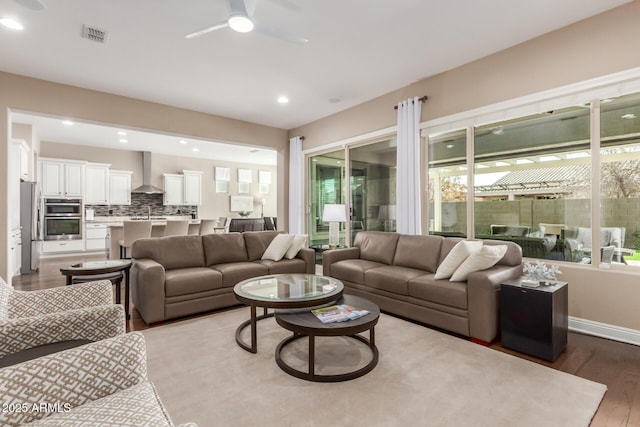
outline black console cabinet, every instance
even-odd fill
[[[554,361],[566,347],[568,326],[568,287],[566,282],[560,282],[553,286],[542,286],[535,288],[521,286],[520,280],[504,282],[501,286],[500,301],[501,338],[503,347],[511,349],[549,361]]]

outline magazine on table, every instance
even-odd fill
[[[322,323],[329,323],[340,322],[357,319],[370,313],[366,310],[361,310],[345,304],[336,305],[310,310]]]

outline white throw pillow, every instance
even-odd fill
[[[265,251],[261,259],[266,260],[270,260],[277,261],[281,260],[293,242],[294,236],[290,234],[277,234]]]
[[[436,279],[446,279],[451,277],[456,270],[470,255],[479,251],[483,245],[482,241],[478,240],[464,240],[456,244],[438,267],[434,277]]]
[[[308,237],[307,235],[294,235],[292,243],[287,251],[284,256],[287,259],[291,259],[295,258],[300,249],[307,247],[307,243]]]
[[[462,281],[466,281],[470,273],[477,271],[485,270],[495,265],[505,254],[507,250],[507,245],[495,245],[497,246],[484,245],[478,252],[471,255],[458,267],[449,280],[455,282]]]

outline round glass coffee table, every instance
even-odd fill
[[[274,313],[268,313],[268,308],[283,309],[301,308],[318,306],[335,301],[342,296],[344,285],[339,280],[329,277],[306,274],[277,274],[273,275],[261,276],[245,280],[234,286],[234,293],[239,301],[251,307],[251,318],[239,325],[236,331],[236,342],[242,348],[252,353],[257,353],[257,341],[256,322],[265,318],[272,317]],[[251,326],[251,345],[246,344],[241,337],[241,333],[247,326]],[[261,316],[256,315],[257,307],[264,307],[264,312]]]

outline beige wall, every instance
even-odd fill
[[[252,180],[250,194],[257,201],[263,198],[267,200],[264,209],[264,216],[277,216],[277,168],[273,166],[267,166],[188,157],[183,157],[154,153],[152,157],[151,184],[163,188],[163,173],[180,173],[184,170],[202,171],[202,198],[203,204],[198,208],[199,218],[217,218],[221,216],[234,217],[239,217],[238,213],[230,214],[229,209],[230,204],[229,199],[230,195],[238,194],[237,173],[238,168],[252,170]],[[50,157],[73,160],[82,160],[97,163],[105,163],[111,165],[110,169],[132,171],[132,189],[142,185],[142,152],[137,151],[101,148],[43,141],[42,146],[42,157]],[[215,193],[214,169],[216,166],[227,167],[231,168],[231,179],[228,193]],[[258,194],[258,170],[270,171],[272,175],[271,192],[265,195]],[[259,216],[261,211],[260,206],[256,205],[252,217]]]
[[[10,110],[16,110],[139,129],[192,137],[267,147],[278,150],[278,174],[277,178],[279,199],[277,203],[279,222],[286,224],[288,211],[286,184],[288,177],[288,138],[285,130],[255,124],[139,100],[21,76],[0,72],[0,171],[0,194],[4,196],[6,208],[0,210],[0,276],[4,278],[8,277],[8,236],[9,232],[8,213],[13,207],[8,204],[8,173],[7,168],[9,140],[11,136],[10,119]]]
[[[303,149],[315,148],[396,125],[396,113],[392,106],[409,97],[426,95],[430,98],[423,106],[422,121],[443,117],[496,103],[633,68],[640,67],[640,57],[627,42],[640,39],[640,0],[636,0],[619,8],[553,32],[463,66],[415,83],[340,113],[292,130],[289,135],[305,136]],[[588,266],[562,265],[563,279],[570,283],[570,315],[598,322],[640,330],[640,317],[637,313],[640,302],[640,273],[601,270]]]

